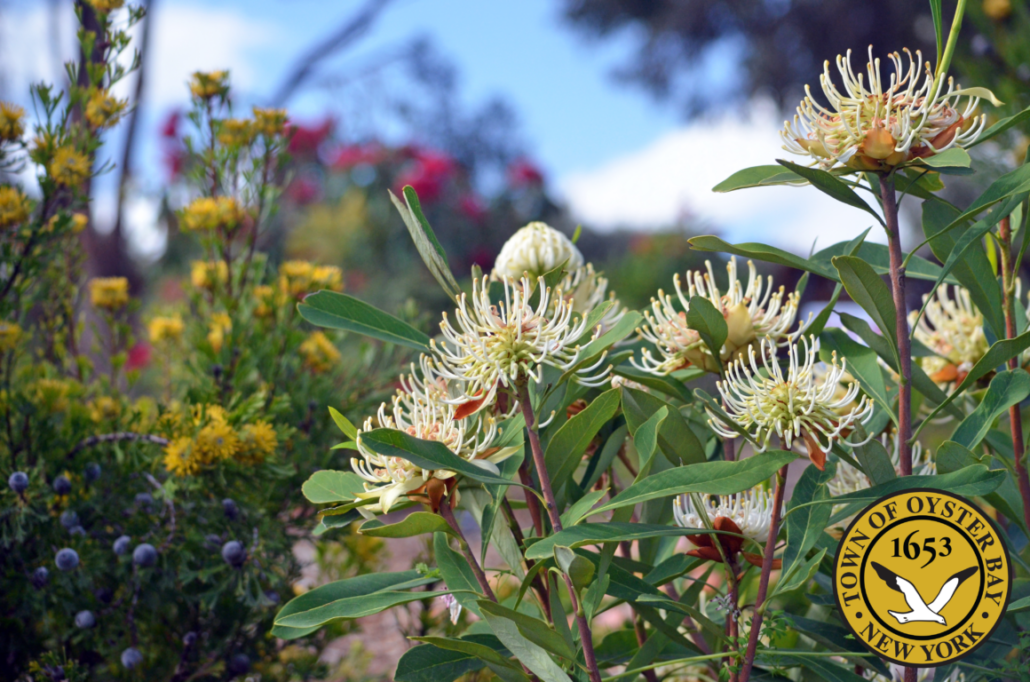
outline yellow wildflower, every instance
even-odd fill
[[[339,267],[333,266],[318,266],[314,268],[312,275],[312,280],[314,284],[324,289],[335,291],[341,291],[343,288],[343,278],[342,271]]]
[[[107,13],[122,8],[125,0],[88,0],[89,4],[93,6],[97,11]]]
[[[191,437],[181,437],[171,441],[164,449],[164,463],[166,470],[175,475],[180,476],[195,475],[199,470],[199,463],[194,456],[194,444]]]
[[[217,96],[225,96],[228,91],[228,72],[223,70],[211,72],[202,72],[198,71],[193,73],[191,79],[189,86],[191,92],[193,96],[201,99],[208,99]]]
[[[9,351],[14,349],[22,333],[22,329],[17,323],[4,322],[0,322],[0,351]]]
[[[0,228],[5,228],[23,223],[28,220],[31,209],[31,202],[23,193],[16,188],[8,186],[0,186]]]
[[[57,149],[48,166],[51,177],[59,184],[70,186],[77,186],[89,177],[91,171],[90,162],[87,156],[70,147],[65,146]]]
[[[263,461],[274,452],[278,444],[276,432],[267,422],[262,420],[243,426],[239,433],[240,441],[236,459],[247,464],[255,464]]]
[[[12,103],[0,101],[0,142],[18,140],[24,132],[24,125],[23,121],[25,113],[23,108]]]
[[[1011,0],[983,0],[983,13],[993,20],[997,21],[1001,21],[1008,18],[1011,14],[1012,10],[1012,5]]]
[[[81,233],[86,227],[89,221],[89,217],[83,213],[75,213],[72,217],[72,231],[75,235]]]
[[[117,310],[124,306],[129,300],[127,279],[123,277],[113,277],[111,278],[92,278],[89,283],[91,302],[93,306],[110,310]]]
[[[300,297],[309,292],[315,267],[309,261],[291,260],[281,264],[279,270],[280,280],[280,289],[285,293],[293,297]]]
[[[71,391],[71,385],[67,380],[43,378],[32,383],[29,391],[33,402],[47,412],[53,414],[65,411],[68,407],[68,398]]]
[[[265,319],[273,316],[276,308],[280,305],[280,303],[273,287],[266,285],[259,285],[254,288],[253,294],[256,301],[254,312],[255,317]]]
[[[253,139],[255,132],[251,121],[244,119],[237,119],[231,118],[221,121],[218,134],[218,140],[222,145],[235,147],[248,145]]]
[[[158,344],[167,341],[177,341],[181,336],[184,329],[184,324],[182,318],[178,315],[165,317],[165,316],[154,317],[149,323],[148,326],[149,337],[152,344]]]
[[[224,261],[209,262],[201,261],[193,261],[191,265],[191,279],[193,286],[197,288],[213,290],[217,285],[225,283],[228,279],[228,268]]]
[[[99,129],[112,126],[118,123],[127,105],[127,101],[118,99],[105,90],[95,90],[88,100],[85,110],[85,117],[94,129]]]
[[[219,353],[223,347],[225,335],[232,330],[232,322],[229,316],[225,313],[219,312],[212,315],[209,326],[209,333],[207,338],[215,353]]]
[[[286,109],[280,109],[262,108],[254,106],[252,109],[254,117],[253,126],[256,131],[267,136],[272,136],[281,134],[284,130],[287,116]]]
[[[181,212],[181,227],[183,231],[191,232],[198,231],[212,231],[220,228],[233,229],[241,223],[244,212],[234,198],[225,196],[215,197],[201,197],[196,199]]]
[[[315,373],[321,373],[329,370],[341,357],[337,349],[323,332],[319,331],[313,333],[300,345],[299,350],[303,358],[304,365]]]
[[[201,463],[207,464],[230,458],[234,455],[239,447],[239,438],[233,427],[221,420],[214,420],[198,432],[195,442],[196,456]]]
[[[121,411],[121,404],[115,399],[108,396],[99,396],[89,403],[90,418],[97,423],[116,420],[119,416]]]

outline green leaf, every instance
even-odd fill
[[[710,532],[705,530],[686,529],[675,526],[622,522],[606,522],[604,523],[584,523],[569,527],[559,532],[538,540],[528,547],[525,553],[526,559],[543,560],[552,556],[556,547],[578,548],[584,546],[607,543],[631,542],[649,538],[666,537],[676,537]]]
[[[866,682],[865,678],[840,665],[824,657],[805,656],[799,653],[766,649],[757,658],[756,663],[770,664],[788,667],[801,667],[813,673],[816,679],[826,682]]]
[[[915,475],[896,478],[886,483],[826,500],[815,502],[819,504],[845,505],[845,507],[832,515],[830,523],[836,523],[859,511],[869,504],[885,496],[906,490],[917,488],[929,488],[947,491],[966,497],[984,496],[994,491],[1000,486],[1006,475],[1004,471],[991,471],[986,466],[975,465],[944,475]]]
[[[433,535],[433,546],[434,554],[440,573],[449,589],[455,593],[454,597],[463,607],[468,609],[476,615],[481,617],[478,605],[481,589],[470,565],[462,555],[452,549],[448,542],[448,536],[442,533],[438,533]]]
[[[656,396],[634,389],[622,387],[622,406],[631,435],[652,415],[664,407],[669,407],[668,417],[661,424],[658,434],[658,446],[672,464],[689,464],[703,462],[707,460],[703,445],[677,409]]]
[[[607,503],[596,510],[597,513],[685,493],[703,493],[711,495],[727,495],[742,491],[768,479],[781,468],[797,458],[794,453],[778,450],[773,450],[741,460],[732,462],[716,461],[692,464],[662,472],[644,479],[628,487]]]
[[[692,402],[693,396],[685,384],[690,381],[708,374],[701,369],[689,368],[676,373],[676,375],[658,376],[639,370],[628,364],[616,365],[612,370],[613,374],[629,379],[646,387],[687,403]]]
[[[939,404],[920,426],[919,431],[933,420],[941,410],[950,405],[953,400],[978,380],[1020,353],[1030,347],[1030,331],[1015,338],[998,341],[989,348],[987,352],[974,366],[956,389],[947,396],[946,400]]]
[[[569,678],[548,654],[546,650],[527,638],[521,633],[517,623],[493,611],[483,610],[483,616],[496,636],[517,659],[521,663],[544,682],[569,682]]]
[[[296,631],[305,630],[309,632],[335,619],[351,619],[373,614],[401,604],[442,595],[447,592],[410,592],[406,590],[437,582],[432,578],[425,578],[415,570],[393,573],[377,573],[359,576],[323,585],[291,600],[277,613],[273,635],[285,638],[304,636]]]
[[[866,202],[862,200],[852,188],[835,176],[828,172],[817,168],[807,167],[784,160],[776,160],[779,164],[807,180],[816,188],[842,203],[865,211],[874,217],[882,226],[883,220]]]
[[[1030,119],[1030,106],[1016,114],[999,121],[983,132],[973,143],[969,145],[971,147],[982,143],[998,135],[1012,127],[1023,123]]]
[[[463,653],[483,661],[506,682],[528,682],[529,678],[525,676],[518,664],[509,659],[491,645],[480,642],[478,638],[466,637],[461,639],[440,637],[411,637],[410,639],[428,644],[441,649]],[[399,677],[397,682],[402,682]],[[442,680],[446,678],[436,678]]]
[[[834,272],[832,279],[840,281],[831,260],[836,256],[851,255],[856,256],[870,265],[878,275],[890,275],[890,261],[889,250],[885,244],[863,242],[854,253],[850,253],[846,243],[840,242],[824,249],[812,256],[811,260]],[[902,253],[903,259],[906,263],[906,276],[910,278],[935,281],[941,272],[941,267],[920,256]],[[949,283],[958,283],[949,275],[946,279]]]
[[[545,453],[545,460],[554,490],[561,490],[582,460],[583,453],[602,427],[612,419],[620,405],[620,393],[618,389],[610,389],[591,401],[587,407],[563,424],[548,442]]]
[[[863,390],[882,408],[888,413],[892,415],[892,404],[888,398],[882,372],[873,350],[856,342],[841,329],[830,329],[822,332],[820,336],[820,358],[828,363],[834,350],[838,357],[846,360],[845,367],[858,381]]]
[[[989,431],[995,420],[1012,406],[1017,404],[1030,395],[1030,375],[1020,368],[999,373],[993,378],[983,399],[973,412],[961,422],[952,435],[951,440],[969,449],[976,447]]]
[[[945,46],[943,22],[943,17],[942,0],[930,0],[931,12],[934,27],[936,50],[936,59],[935,64],[940,65],[942,61],[943,53]]]
[[[856,458],[861,465],[864,472],[870,479],[874,485],[888,482],[896,478],[897,474],[890,456],[881,442],[875,438],[865,444],[852,449]]]
[[[881,278],[868,263],[858,257],[842,256],[834,258],[832,262],[840,274],[840,279],[851,298],[867,312],[882,334],[889,340],[896,356],[898,343],[896,320],[897,310],[894,304],[890,290]]]
[[[488,484],[505,486],[520,485],[456,455],[447,448],[443,443],[419,439],[399,430],[380,428],[361,435],[361,443],[378,454],[390,457],[400,457],[425,470],[447,470],[456,472],[474,480]]]
[[[831,650],[842,652],[846,658],[848,653],[864,654],[868,651],[860,644],[846,627],[822,620],[815,620],[784,612],[783,616],[790,621],[794,629],[820,644]],[[874,668],[882,674],[889,676],[890,672],[886,665],[879,659],[862,655],[848,657],[852,663]]]
[[[431,644],[424,644],[407,650],[400,658],[393,679],[397,682],[437,682],[453,680],[483,668],[484,661],[471,653],[440,648]],[[493,635],[468,635],[460,639],[476,645],[488,647],[502,656],[508,654],[501,643]]]
[[[340,430],[348,437],[354,441],[357,437],[357,429],[348,419],[337,410],[330,405],[328,409],[333,420]]]
[[[413,512],[399,522],[391,524],[385,524],[379,519],[372,519],[363,524],[358,531],[362,534],[374,537],[397,538],[413,537],[419,535],[436,532],[454,534],[448,523],[439,515],[429,512]]]
[[[797,174],[778,165],[764,165],[744,169],[733,173],[730,177],[716,185],[712,190],[714,192],[723,193],[751,187],[770,186],[786,184],[802,184],[806,180]]]
[[[973,202],[969,208],[958,216],[944,231],[947,231],[957,226],[966,220],[978,214],[989,207],[1003,200],[1030,192],[1030,164],[1025,164],[1012,171],[1003,175],[996,180]]]
[[[429,337],[420,331],[395,317],[355,298],[345,294],[329,291],[320,291],[305,298],[304,302],[298,305],[298,311],[305,320],[317,326],[354,332],[383,341],[393,343],[421,351],[429,351]]]
[[[661,426],[669,414],[668,406],[663,406],[638,428],[633,436],[634,444],[639,460],[639,470],[636,478],[639,480],[650,472],[653,455],[657,447],[658,435]]]
[[[632,334],[640,324],[644,317],[635,311],[629,311],[610,329],[596,339],[586,344],[581,350],[580,359],[573,368],[562,375],[562,381],[575,369],[590,366],[596,363],[602,353]],[[588,340],[596,330],[589,326],[584,332],[584,336],[577,341],[581,342]]]
[[[315,504],[320,504],[355,501],[357,493],[364,492],[364,480],[355,473],[332,470],[324,470],[313,473],[302,486],[302,492],[309,501]]]
[[[573,504],[565,513],[561,515],[562,524],[569,527],[573,526],[580,522],[584,517],[592,513],[591,510],[594,505],[608,494],[606,489],[591,491],[587,493]]]
[[[449,296],[456,301],[461,294],[461,290],[449,268],[446,254],[422,211],[417,194],[411,186],[404,186],[403,191],[405,205],[389,190],[389,197],[400,214],[420,255],[434,277]]]
[[[576,661],[576,652],[572,650],[561,635],[541,620],[511,609],[494,602],[480,599],[479,604],[481,610],[509,620],[515,623],[519,631],[525,638],[549,652],[572,661]]]
[[[968,174],[972,160],[967,152],[962,147],[953,147],[930,157],[917,159],[913,162],[912,167],[926,166],[934,170],[947,174]]]
[[[720,311],[706,298],[702,296],[693,296],[689,302],[689,308],[686,316],[688,327],[696,331],[712,353],[721,373],[722,363],[720,357],[722,348],[728,335],[728,329],[725,319]]]
[[[827,527],[832,509],[829,505],[814,505],[799,508],[797,513],[786,515],[787,542],[782,559],[782,575],[787,576],[796,570],[796,564],[803,560]],[[788,511],[807,503],[828,498],[829,494],[827,484],[833,478],[834,472],[832,468],[822,471],[814,466],[807,466],[799,479],[787,507]]]
[[[1011,523],[1015,523],[1021,528],[1025,527],[1022,500],[1017,486],[1011,476],[1006,476],[1003,482],[996,491],[984,496],[988,503],[1007,517]],[[986,455],[979,457],[963,446],[953,441],[949,440],[938,447],[935,457],[938,474],[950,473],[971,465],[982,464],[991,464]],[[1011,454],[999,452],[999,448],[994,447],[998,439],[992,436],[1000,435],[1011,453],[1011,441],[1008,435],[993,431],[987,441],[997,453],[997,461],[991,469],[998,469],[1003,461],[1011,467]]]
[[[555,545],[553,549],[553,557],[561,572],[568,576],[576,590],[581,591],[590,586],[595,573],[595,567],[589,560],[574,553],[570,547]]]
[[[1023,612],[1029,610],[1030,610],[1030,596],[1010,602],[1006,610],[1006,614]]]

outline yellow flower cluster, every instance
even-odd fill
[[[194,475],[207,466],[234,458],[244,464],[255,464],[261,462],[275,451],[278,441],[275,431],[267,422],[261,421],[245,425],[238,432],[230,425],[224,409],[216,405],[194,406],[193,417],[194,434],[174,438],[165,448],[164,464],[168,471],[179,476]]]
[[[121,406],[120,402],[113,398],[108,396],[99,396],[90,402],[89,406],[90,416],[95,423],[114,421],[118,418],[121,412]]]
[[[116,125],[127,107],[127,101],[118,99],[105,90],[97,90],[93,92],[85,106],[85,118],[95,130]]]
[[[70,226],[73,234],[78,234],[82,232],[88,224],[89,218],[85,213],[73,213],[70,218]],[[45,231],[48,233],[52,233],[65,216],[59,214],[51,217],[46,226]]]
[[[128,284],[127,278],[121,277],[113,277],[111,278],[92,278],[89,283],[91,302],[93,306],[113,311],[122,308],[129,301]]]
[[[209,326],[209,332],[207,338],[215,353],[219,353],[224,345],[225,335],[232,331],[232,322],[230,317],[224,312],[220,312],[212,314]]]
[[[213,290],[217,286],[225,283],[228,279],[228,268],[224,261],[207,262],[203,261],[193,261],[191,264],[191,282],[195,288]]]
[[[12,103],[0,101],[0,142],[11,141],[19,139],[24,134],[24,125],[23,121],[25,113],[23,108]]]
[[[125,0],[88,0],[90,5],[92,5],[97,11],[107,13],[122,8]]]
[[[256,303],[254,311],[255,318],[266,319],[273,316],[277,308],[285,304],[285,298],[271,286],[267,285],[259,285],[254,288],[253,293]]]
[[[184,328],[184,324],[182,318],[178,315],[172,316],[159,316],[152,319],[148,324],[148,330],[150,342],[156,345],[168,341],[175,341],[181,338]]]
[[[221,228],[229,230],[236,228],[242,221],[244,214],[243,210],[234,198],[226,196],[218,197],[200,197],[191,202],[181,213],[181,229],[186,232],[211,231]]]
[[[65,146],[57,149],[48,165],[48,169],[52,178],[59,184],[67,186],[77,186],[89,177],[91,171],[90,162],[87,156],[70,147]]]
[[[281,291],[289,296],[296,298],[301,298],[314,289],[326,289],[340,292],[343,288],[343,279],[342,270],[335,266],[317,266],[307,261],[292,260],[282,263],[279,269],[279,283]]]
[[[211,72],[202,72],[198,71],[193,73],[191,79],[189,87],[193,96],[202,99],[209,99],[216,96],[224,96],[228,91],[228,72],[223,70]]]
[[[219,125],[218,140],[221,144],[231,147],[241,147],[249,144],[253,139],[255,132],[252,122],[246,119],[239,119],[232,118],[221,121]]]
[[[284,131],[287,118],[287,114],[285,109],[260,108],[255,106],[252,109],[254,117],[253,124],[255,132],[271,137],[280,134]]]
[[[16,188],[8,186],[0,186],[0,229],[24,223],[28,218],[31,210],[31,202],[23,193]]]
[[[22,332],[22,328],[17,323],[5,322],[0,322],[0,352],[6,352],[14,349],[20,339]]]
[[[338,350],[323,332],[318,331],[313,333],[300,345],[299,350],[303,358],[304,366],[316,374],[328,371],[340,360],[340,354]]]
[[[28,392],[32,402],[44,412],[51,414],[61,413],[68,409],[70,395],[74,386],[72,382],[60,379],[42,378],[31,383]]]

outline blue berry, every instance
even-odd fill
[[[75,569],[79,564],[79,557],[76,551],[70,548],[63,548],[56,553],[55,562],[58,568],[63,571],[70,571]]]
[[[29,478],[24,472],[16,471],[9,476],[8,483],[10,488],[16,493],[21,494],[28,488],[29,482]]]
[[[54,491],[59,495],[66,495],[70,493],[72,488],[71,483],[67,477],[62,474],[55,478],[52,485]]]
[[[157,550],[150,544],[144,543],[137,546],[133,552],[133,562],[141,567],[149,567],[154,565],[157,560]]]
[[[79,525],[79,519],[78,515],[75,511],[69,510],[62,513],[60,517],[60,524],[66,529],[70,530]]]
[[[88,483],[92,483],[100,478],[102,471],[100,465],[96,463],[90,463],[85,468],[83,474],[84,480]]]
[[[131,538],[125,534],[116,539],[113,545],[113,549],[116,555],[122,556],[128,553],[130,548]]]
[[[231,675],[241,675],[247,672],[250,667],[250,659],[246,654],[240,653],[232,656],[229,661],[228,670]]]
[[[280,597],[277,592],[270,590],[265,592],[265,597],[273,604],[278,604],[280,601]]]
[[[222,540],[220,536],[215,534],[209,534],[205,536],[204,545],[206,548],[213,552],[221,551]]]
[[[120,659],[123,667],[130,670],[140,665],[143,661],[143,655],[136,649],[132,647],[128,647],[122,652]]]
[[[76,627],[83,629],[88,629],[93,628],[96,624],[96,620],[93,613],[88,610],[84,610],[77,613],[74,620]]]
[[[229,564],[234,567],[239,567],[246,561],[247,555],[246,551],[242,543],[236,540],[232,540],[224,544],[221,551],[222,558]]]
[[[222,500],[223,511],[226,517],[231,520],[235,520],[238,516],[239,510],[234,500],[227,498]]]
[[[188,648],[193,646],[196,642],[198,637],[196,632],[190,631],[185,634],[182,639],[183,645]]]
[[[43,567],[38,567],[33,573],[31,579],[33,586],[37,589],[41,589],[48,582],[49,572],[47,568]]]

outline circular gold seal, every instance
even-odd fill
[[[841,615],[856,637],[877,656],[910,667],[938,667],[965,656],[985,642],[1004,615],[1011,590],[1011,566],[1004,538],[980,508],[962,497],[933,489],[915,489],[885,496],[855,516],[840,542],[834,563],[834,595]]]

